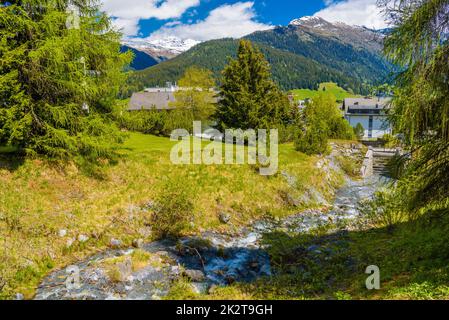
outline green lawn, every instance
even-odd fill
[[[346,98],[357,97],[358,95],[351,93],[340,87],[336,83],[329,82],[325,83],[321,83],[318,90],[302,89],[297,89],[290,91],[293,93],[295,100],[304,100],[308,98],[312,99],[318,95],[320,91],[324,91],[333,94],[336,98],[336,102],[342,102]]]

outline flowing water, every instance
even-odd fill
[[[157,256],[157,261],[137,271],[132,271],[126,263],[119,265],[118,269],[123,275],[123,281],[112,281],[105,269],[100,267],[102,261],[108,258],[130,256],[134,249],[124,250],[110,250],[96,255],[75,265],[75,271],[79,270],[79,286],[67,289],[66,280],[69,272],[74,270],[63,269],[52,273],[42,282],[37,292],[36,299],[158,299],[167,294],[173,281],[184,273],[192,279],[192,287],[198,292],[206,292],[211,285],[223,286],[238,281],[249,282],[261,277],[272,275],[270,259],[261,242],[263,235],[276,230],[303,233],[331,222],[335,225],[343,225],[355,219],[359,213],[357,208],[360,200],[372,197],[374,193],[386,179],[376,175],[362,181],[350,181],[337,192],[333,208],[326,212],[319,210],[307,210],[282,220],[261,221],[242,229],[236,234],[221,234],[213,232],[206,232],[195,238],[185,238],[180,241],[182,245],[169,241],[158,241],[144,245],[142,249]],[[317,250],[316,246],[311,246],[308,250]]]

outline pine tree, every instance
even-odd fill
[[[130,60],[130,54],[120,54],[119,47],[120,34],[113,30],[108,17],[99,11],[99,7],[95,0],[78,0],[75,5],[63,0],[25,0],[11,2],[0,7],[0,144],[12,145],[33,155],[41,154],[58,159],[70,159],[79,155],[88,158],[110,157],[117,143],[122,140],[122,136],[106,117],[111,111],[121,83],[125,80],[122,70]]]
[[[237,58],[230,61],[223,72],[223,76],[220,95],[220,100],[217,112],[217,117],[218,123],[221,129],[232,128],[236,129],[238,128],[246,130],[250,128],[255,129],[261,128],[268,129],[288,121],[290,114],[290,108],[288,100],[271,78],[270,68],[262,53],[247,40],[242,40],[239,45]]]

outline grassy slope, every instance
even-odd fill
[[[269,212],[275,215],[285,215],[300,210],[288,206],[279,198],[280,190],[301,194],[305,185],[312,185],[324,191],[322,173],[313,167],[317,159],[295,152],[291,144],[280,147],[280,168],[298,177],[300,189],[294,190],[279,176],[268,178],[259,176],[251,166],[173,166],[168,161],[168,153],[173,143],[164,138],[132,133],[125,146],[122,161],[105,169],[103,181],[82,175],[74,168],[57,169],[38,160],[6,166],[5,156],[0,156],[0,232],[2,236],[0,250],[0,298],[7,298],[17,292],[25,293],[26,297],[32,297],[36,285],[45,274],[54,268],[61,267],[106,247],[111,237],[120,238],[127,246],[135,237],[151,241],[151,236],[144,237],[146,214],[137,209],[162,191],[159,183],[166,179],[177,179],[184,187],[193,188],[199,196],[195,201],[195,226],[191,232],[211,227],[221,229],[230,227],[218,224],[217,213],[222,210],[232,213],[233,225],[245,224]],[[348,241],[348,247],[330,259],[315,256],[297,252],[297,248],[306,247],[317,242],[332,247],[332,239],[319,231],[312,236],[286,234],[282,232],[266,236],[265,241],[271,245],[270,251],[273,261],[283,261],[283,265],[277,265],[277,275],[271,279],[263,279],[253,284],[235,284],[229,287],[217,289],[206,297],[192,293],[187,283],[179,282],[170,298],[248,299],[449,299],[449,287],[446,282],[449,277],[447,244],[449,240],[449,220],[440,214],[429,220],[424,216],[420,221],[398,225],[394,230],[380,229],[352,232],[342,239]],[[378,265],[381,271],[381,291],[368,291],[365,287],[365,268],[369,265]],[[66,249],[67,240],[80,234],[86,234],[91,238],[86,244],[77,243]],[[61,238],[57,235],[59,229],[68,229],[68,236]],[[295,269],[306,266],[306,272],[292,272],[291,265]],[[345,263],[349,256],[353,262],[349,268]]]
[[[297,89],[290,91],[293,93],[295,100],[304,100],[307,98],[312,99],[318,95],[319,91],[323,91],[323,88],[325,88],[327,92],[333,94],[338,102],[342,101],[346,98],[357,97],[358,95],[351,93],[340,87],[335,83],[329,82],[324,83],[320,83],[319,90],[301,89]]]
[[[148,215],[139,208],[163,192],[161,185],[168,179],[178,182],[180,187],[187,188],[197,195],[194,200],[195,210],[194,225],[190,231],[195,232],[208,228],[231,229],[268,214],[280,216],[296,212],[298,208],[291,207],[282,200],[281,194],[286,192],[300,196],[310,185],[330,197],[331,191],[323,173],[315,167],[317,157],[309,157],[295,151],[292,145],[280,145],[280,169],[298,177],[298,188],[292,189],[280,174],[269,178],[260,176],[253,166],[174,166],[169,161],[170,149],[174,143],[165,138],[132,133],[122,152],[122,157],[117,164],[105,166],[102,179],[89,177],[80,173],[75,167],[60,168],[38,160],[28,160],[23,163],[11,163],[6,155],[0,156],[0,234],[4,237],[0,250],[0,298],[9,297],[17,292],[24,293],[26,297],[31,298],[38,282],[51,269],[64,266],[106,247],[112,237],[121,239],[125,245],[131,245],[132,240],[138,238],[151,239],[147,232]],[[231,225],[220,225],[217,215],[221,210],[232,214]],[[85,243],[76,242],[67,249],[67,241],[80,235],[87,235],[90,239]],[[66,228],[68,235],[60,238],[57,232]]]
[[[349,232],[345,234],[327,234],[325,229],[318,229],[309,234],[289,234],[282,231],[266,234],[263,240],[267,246],[275,273],[272,278],[262,278],[254,283],[235,283],[227,287],[216,288],[209,295],[198,295],[193,293],[186,280],[180,280],[172,290],[170,298],[179,299],[289,299],[376,300],[449,300],[449,252],[447,245],[449,238],[449,221],[446,210],[422,217],[417,220],[395,225],[393,229],[387,228],[378,228]],[[369,265],[378,266],[380,271],[380,290],[367,290],[365,282],[369,275],[364,272]],[[308,252],[304,249],[318,243],[321,253]],[[332,250],[335,254],[329,255],[327,250]]]

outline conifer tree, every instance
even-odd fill
[[[262,128],[267,129],[288,122],[290,115],[290,106],[287,98],[281,91],[271,78],[270,68],[262,53],[247,40],[241,40],[239,46],[236,60],[231,60],[224,70],[220,95],[221,97],[217,112],[217,118],[219,126],[223,129],[229,128],[252,129]]]
[[[120,85],[124,79],[123,68],[130,60],[130,54],[120,54],[119,47],[120,34],[112,29],[109,19],[104,13],[100,12],[98,2],[90,0],[78,0],[73,3],[66,0],[25,0],[5,2],[0,8],[0,144],[12,145],[33,155],[41,154],[58,159],[68,159],[78,156],[94,159],[110,156],[116,144],[122,140],[121,134],[110,122],[107,116],[111,111]]]
[[[449,32],[449,0],[405,0],[397,1],[379,0],[391,22],[395,26],[385,42],[385,52],[394,63],[403,68],[396,80],[396,88],[390,118],[396,132],[401,133],[412,152],[410,157],[403,157],[407,163],[401,179],[406,190],[400,193],[406,194],[408,208],[412,211],[417,211],[421,208],[434,204],[438,206],[449,203],[449,123],[449,101],[448,97],[449,89]]]

